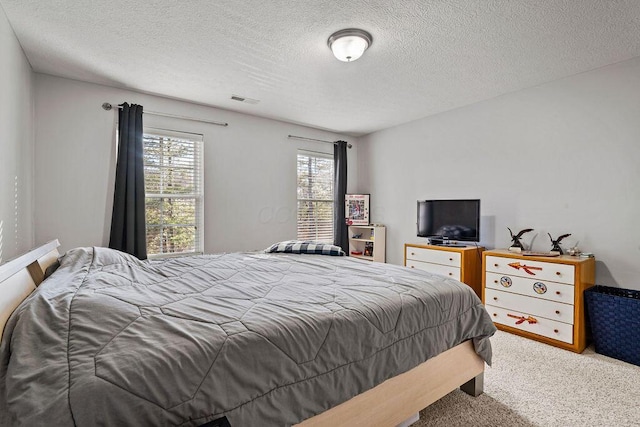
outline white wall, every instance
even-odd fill
[[[0,263],[14,257],[33,246],[32,206],[33,202],[32,182],[33,160],[33,109],[32,70],[8,22],[3,9],[0,6],[0,187]]]
[[[640,289],[640,66],[640,57],[632,60],[521,91],[368,135],[359,141],[359,179],[361,190],[371,193],[373,220],[387,225],[387,261],[398,264],[403,262],[403,242],[426,242],[415,236],[416,201],[420,199],[443,198],[480,198],[482,206],[482,243],[489,247],[506,248],[511,241],[507,227],[517,230],[530,227],[536,230],[525,235],[524,243],[533,243],[533,250],[550,250],[549,233],[555,237],[566,232],[573,235],[562,242],[565,249],[579,241],[580,249],[595,253],[597,260],[597,283],[608,285]]]
[[[287,138],[288,134],[327,140],[345,139],[353,143],[353,138],[291,124],[124,90],[35,73],[36,156],[35,187],[35,233],[37,241],[59,237],[63,251],[77,246],[108,245],[115,169],[115,135],[117,112],[103,110],[100,105],[105,101],[115,105],[124,102],[141,104],[146,111],[155,111],[230,123],[228,128],[185,120],[165,118],[144,114],[145,126],[204,134],[205,228],[205,253],[261,249],[277,241],[296,238],[296,154],[298,148],[333,153],[333,144],[301,141]],[[357,149],[356,144],[349,152],[349,191],[354,191],[357,175]]]

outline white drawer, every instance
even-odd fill
[[[525,278],[516,276],[487,272],[485,278],[485,287],[518,294],[550,300],[567,304],[574,304],[574,286],[536,279]]]
[[[461,267],[461,254],[458,252],[453,252],[441,250],[437,250],[422,248],[410,247],[406,247],[406,252],[407,266],[408,264],[408,260],[413,260],[425,262],[452,266],[457,267]]]
[[[526,312],[535,316],[541,316],[551,320],[572,324],[574,319],[574,309],[573,305],[558,303],[533,297],[529,297],[507,292],[500,291],[492,289],[485,289],[485,303],[495,306],[518,311]]]
[[[462,269],[454,267],[445,265],[416,261],[407,259],[406,264],[407,267],[412,268],[423,270],[431,273],[440,275],[457,280],[461,280],[460,274]]]
[[[495,323],[501,324],[564,342],[573,344],[573,325],[555,321],[541,317],[534,316],[538,323],[529,323],[528,320],[516,325],[518,319],[510,316],[522,316],[526,318],[533,314],[526,312],[521,312],[513,310],[508,310],[487,304],[486,309]]]
[[[575,271],[573,265],[562,264],[549,262],[542,262],[530,260],[525,257],[519,259],[491,256],[486,256],[486,266],[485,270],[489,272],[494,272],[507,275],[524,277],[569,284],[574,284]]]

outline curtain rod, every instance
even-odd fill
[[[332,141],[324,140],[317,139],[304,137],[292,135],[288,135],[289,138],[293,138],[295,139],[312,141],[329,143],[334,144],[336,144],[336,141]],[[348,143],[347,146],[350,150],[352,148],[352,144]]]
[[[228,123],[224,122],[218,122],[206,120],[184,116],[176,115],[165,113],[150,111],[143,111],[144,114],[147,114],[164,117],[175,118],[186,120],[212,124],[220,126],[228,126]],[[111,104],[106,102],[102,104],[102,108],[107,111],[111,110],[114,108],[120,109],[123,107],[118,106],[114,106]]]

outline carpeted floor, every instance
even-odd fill
[[[494,353],[493,366],[486,368],[484,394],[475,399],[457,389],[421,412],[420,420],[411,427],[477,426],[540,427],[554,426],[565,427],[610,427],[640,426],[640,367],[595,353],[592,347],[587,348],[581,355],[504,332],[498,331],[491,340]]]

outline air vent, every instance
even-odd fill
[[[255,99],[248,98],[236,95],[232,95],[231,98],[233,100],[250,104],[256,104],[260,102],[259,100]]]

